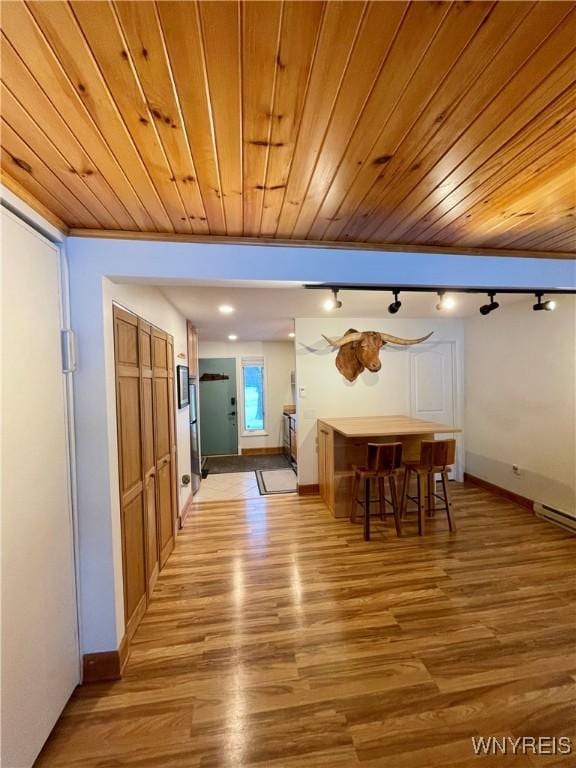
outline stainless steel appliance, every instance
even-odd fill
[[[189,379],[189,398],[190,420],[191,461],[191,486],[193,495],[197,492],[200,486],[201,478],[200,453],[199,442],[199,429],[197,413],[197,388],[195,379]]]

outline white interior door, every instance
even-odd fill
[[[438,342],[419,345],[409,350],[410,360],[410,385],[411,415],[416,418],[448,424],[456,424],[455,385],[454,344],[450,342]],[[458,450],[455,470],[449,473],[450,478],[459,477]],[[436,435],[440,439],[450,435]]]
[[[2,439],[2,669],[1,692],[2,722],[1,763],[8,768],[27,768],[32,765],[79,679],[79,669],[72,527],[69,488],[66,405],[60,346],[61,314],[58,249],[10,213],[2,210],[2,293],[1,297],[2,331]]]

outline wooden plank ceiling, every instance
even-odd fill
[[[443,246],[465,250],[502,249],[545,256],[575,252],[576,4],[564,2],[331,2],[2,2],[1,164],[9,187],[34,198],[71,228],[193,235]]]

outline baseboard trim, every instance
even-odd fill
[[[193,501],[194,495],[191,493],[184,505],[180,513],[179,518],[179,530],[183,527],[185,521],[190,511]]]
[[[526,508],[532,511],[534,502],[530,499],[497,485],[483,479],[467,473],[464,473],[464,481],[489,491],[499,496]]]
[[[284,453],[284,449],[281,445],[276,447],[250,448],[241,448],[241,455],[276,455]]]
[[[83,657],[83,670],[82,685],[100,682],[108,682],[121,679],[123,673],[129,656],[129,641],[125,635],[120,644],[118,650],[85,654]]]
[[[319,484],[310,484],[304,485],[298,484],[298,496],[319,496]]]

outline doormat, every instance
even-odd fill
[[[256,475],[259,491],[261,495],[266,495],[292,493],[297,493],[297,478],[296,474],[292,468],[288,469],[262,470],[256,470]]]
[[[206,457],[203,463],[202,468],[203,475],[228,473],[247,472],[252,472],[260,469],[265,470],[285,469],[291,467],[290,462],[285,454],[275,454],[261,455],[246,454],[242,455],[232,455],[210,456]]]

